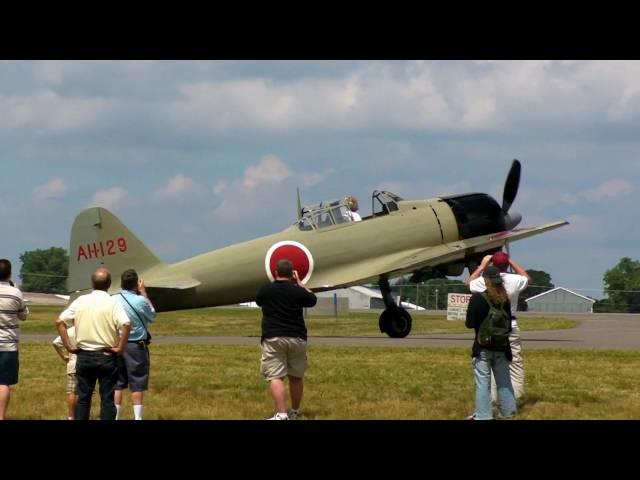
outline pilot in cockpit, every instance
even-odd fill
[[[358,202],[356,197],[352,196],[347,196],[344,200],[345,205],[347,206],[347,210],[344,214],[345,221],[355,222],[362,221],[361,216],[357,212],[358,208]]]

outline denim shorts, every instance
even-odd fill
[[[150,364],[150,357],[148,347],[143,343],[135,343],[131,342],[126,345],[125,350],[122,356],[118,357],[118,380],[116,385],[116,389],[123,389],[128,388],[132,392],[140,392],[148,389]]]

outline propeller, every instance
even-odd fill
[[[518,159],[514,159],[506,179],[503,194],[502,208],[504,215],[506,229],[511,230],[521,222],[522,216],[518,213],[509,214],[508,212],[516,197],[519,185],[521,172],[521,165]]]

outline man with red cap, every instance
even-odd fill
[[[486,255],[477,269],[467,279],[471,292],[484,292],[486,288],[482,274],[487,267],[491,264],[499,269],[511,304],[512,330],[509,338],[513,357],[510,367],[510,376],[516,400],[520,405],[524,399],[525,392],[524,385],[524,371],[520,333],[515,313],[517,309],[519,295],[527,286],[530,278],[527,272],[504,252],[498,252],[492,255]],[[492,393],[495,401],[496,396],[495,381],[492,381]],[[510,265],[515,273],[506,273]]]

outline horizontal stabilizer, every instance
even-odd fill
[[[175,277],[153,278],[153,280],[145,281],[145,286],[151,288],[184,290],[197,287],[201,284],[201,282],[190,277],[186,277]]]

